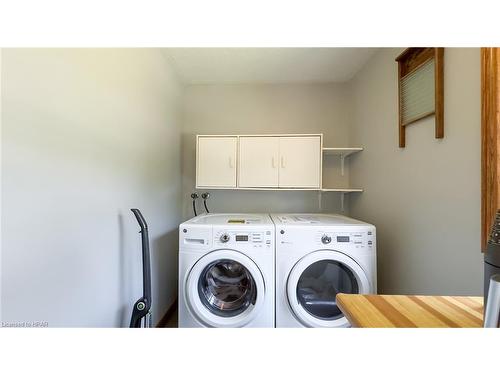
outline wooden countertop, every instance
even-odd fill
[[[478,328],[483,326],[483,297],[422,296],[406,295],[370,295],[346,294],[338,293],[337,298],[337,305],[354,327],[373,328],[442,328]]]

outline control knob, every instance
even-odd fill
[[[220,241],[223,243],[225,243],[229,241],[230,240],[230,236],[226,233],[222,234],[220,237]]]
[[[325,234],[321,237],[321,242],[324,244],[330,244],[332,240],[331,236],[329,236]]]

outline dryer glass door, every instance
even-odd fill
[[[207,265],[200,275],[198,285],[198,291],[200,299],[209,310],[216,315],[224,317],[232,317],[240,314],[252,305],[255,305],[257,292],[255,281],[246,267],[237,261],[228,259],[217,260]]]
[[[336,300],[337,293],[348,293],[353,294],[370,292],[370,285],[365,273],[358,263],[345,254],[331,250],[321,250],[310,253],[298,261],[289,274],[287,285],[287,295],[290,306],[296,317],[305,325],[311,327],[341,327],[348,326],[347,320],[337,305]]]
[[[357,294],[359,290],[358,283],[352,271],[342,263],[334,260],[320,260],[308,266],[303,272],[299,278],[296,290],[298,300],[302,307],[312,315],[320,319],[333,320],[344,316],[336,304],[336,297],[337,293],[342,293]]]

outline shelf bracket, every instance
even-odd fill
[[[341,192],[341,212],[345,212],[344,204],[345,194],[344,192]]]
[[[343,154],[340,155],[341,167],[341,175],[344,176],[344,171],[345,155]]]

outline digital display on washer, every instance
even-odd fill
[[[248,241],[248,235],[236,235],[235,238],[237,242],[243,242]]]
[[[350,237],[348,236],[337,236],[337,242],[350,242]]]

